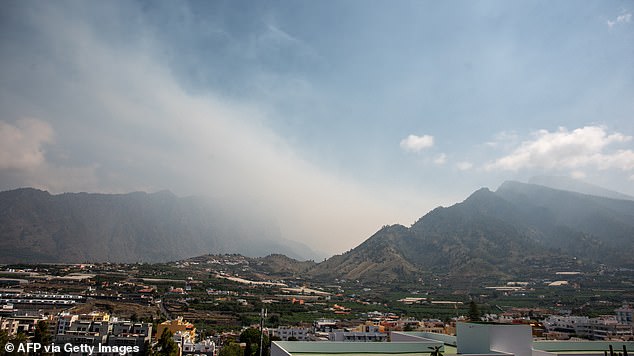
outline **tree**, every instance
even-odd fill
[[[32,340],[33,343],[37,343],[41,345],[48,345],[52,343],[52,338],[49,332],[49,328],[48,324],[45,320],[41,320],[37,323]],[[37,353],[41,355],[44,353],[43,348]]]
[[[442,352],[440,350],[442,346],[437,346],[433,347],[427,347],[433,351],[430,354],[430,356],[443,356]]]
[[[19,332],[13,336],[9,338],[9,342],[13,344],[16,348],[16,351],[19,344],[25,344],[29,341],[27,337],[24,333],[20,332]],[[15,352],[11,353],[12,356],[16,355],[18,356],[27,355],[27,353],[25,352],[13,351]]]
[[[0,330],[0,352],[1,354],[2,350],[5,350],[5,346],[9,341],[9,337],[8,333],[4,330]]]
[[[234,342],[230,342],[222,347],[219,352],[218,356],[243,356],[242,350],[239,344],[238,344]]]
[[[145,341],[142,352],[141,354],[144,356],[153,356],[154,354],[154,350],[152,349],[151,342],[149,341]]]
[[[259,356],[260,352],[259,348],[261,331],[255,328],[248,328],[240,334],[239,341],[247,344],[246,345],[244,356]],[[269,351],[270,342],[268,336],[264,335],[263,340],[263,356],[268,355]]]
[[[253,348],[253,345],[257,345],[250,342],[246,342],[245,348],[244,351],[244,356],[254,356],[258,355],[254,352]],[[257,346],[256,347],[257,349]]]
[[[472,321],[480,321],[481,314],[478,307],[476,303],[472,300],[469,305],[469,320]]]
[[[179,348],[172,338],[173,334],[166,328],[165,328],[162,333],[157,343],[154,347],[153,353],[154,355],[169,356],[174,356],[179,354]]]
[[[280,321],[280,317],[278,315],[274,314],[269,318],[269,323],[276,327],[279,326]]]
[[[260,336],[260,332],[258,329],[254,328],[247,328],[240,334],[239,339],[240,342],[249,343],[258,343],[259,345]]]

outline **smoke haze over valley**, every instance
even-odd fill
[[[0,187],[2,191],[31,187],[55,194],[81,192],[115,194],[170,191],[173,203],[199,199],[214,202],[209,222],[220,221],[227,234],[280,242],[300,250],[306,245],[317,252],[297,258],[338,254],[356,247],[387,223],[408,226],[435,207],[452,205],[482,187],[497,187],[507,180],[527,181],[531,176],[563,176],[605,187],[626,199],[634,195],[634,91],[632,57],[634,34],[631,3],[614,1],[596,3],[560,2],[465,2],[458,6],[436,3],[404,2],[397,4],[334,3],[158,2],[70,2],[5,1],[0,6]],[[188,207],[174,216],[200,216]]]

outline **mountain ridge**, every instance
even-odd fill
[[[238,219],[248,213],[243,212],[239,215],[217,204],[213,200],[196,197],[180,198],[167,190],[155,193],[135,192],[125,194],[79,193],[65,193],[53,195],[48,192],[32,188],[23,188],[0,193],[0,262],[97,262],[101,261],[122,262],[152,262],[174,260],[209,253],[241,252],[253,256],[282,252],[297,258],[305,258],[301,252],[295,251],[281,237],[275,225],[264,219],[248,218],[249,226]],[[296,246],[302,246],[305,253],[309,248],[296,242]],[[258,236],[258,241],[253,241],[252,236]]]
[[[358,246],[344,253],[333,256],[320,263],[300,262],[282,255],[284,242],[275,234],[267,236],[267,222],[248,228],[226,222],[227,212],[199,197],[179,198],[167,191],[154,193],[137,192],[117,195],[82,193],[66,193],[57,195],[31,188],[0,193],[0,261],[7,262],[6,251],[11,251],[11,262],[74,262],[95,261],[95,255],[79,254],[82,249],[90,251],[90,247],[101,252],[97,259],[113,259],[118,251],[127,251],[126,260],[141,246],[150,246],[144,251],[158,260],[185,258],[204,253],[248,252],[260,246],[246,237],[257,234],[263,243],[274,249],[270,257],[258,260],[267,270],[285,275],[328,280],[337,279],[390,282],[399,281],[415,282],[428,275],[443,275],[455,280],[470,281],[479,278],[511,279],[555,269],[578,268],[595,268],[600,264],[634,269],[634,261],[630,252],[634,250],[634,201],[607,198],[507,180],[494,191],[487,188],[478,189],[463,201],[447,207],[439,207],[430,211],[408,227],[398,224],[384,226]],[[66,251],[62,259],[55,259],[48,251]],[[94,236],[90,239],[76,241],[76,236]],[[239,242],[246,242],[247,246],[238,247]],[[166,257],[165,250],[174,254]],[[38,240],[42,234],[49,237]]]
[[[316,277],[332,275],[338,278],[374,279],[376,273],[353,273],[353,266],[361,261],[380,261],[383,251],[388,251],[391,257],[391,265],[402,267],[401,272],[384,273],[382,278],[387,281],[414,279],[426,273],[447,274],[456,279],[465,279],[482,277],[511,278],[539,272],[539,268],[553,268],[569,263],[581,264],[588,266],[604,263],[610,265],[634,266],[630,251],[634,250],[634,202],[593,196],[522,183],[509,181],[504,183],[495,192],[485,188],[478,189],[462,202],[448,207],[439,207],[432,210],[419,219],[409,228],[399,225],[384,227],[363,243],[345,254],[333,257],[337,263],[327,261],[318,265],[310,273]],[[374,243],[381,240],[383,245]]]

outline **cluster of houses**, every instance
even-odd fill
[[[142,352],[154,344],[166,329],[172,334],[172,338],[179,347],[183,355],[193,354],[214,356],[216,349],[214,341],[207,339],[200,341],[196,341],[196,329],[194,325],[179,318],[158,324],[153,340],[153,324],[144,322],[134,322],[126,320],[121,320],[106,313],[98,312],[94,312],[87,314],[77,314],[63,313],[53,316],[20,316],[0,317],[0,329],[6,332],[10,336],[21,334],[32,338],[39,323],[43,320],[48,326],[48,332],[51,337],[51,342],[60,345],[68,344],[80,347],[93,347],[102,349],[106,346],[126,347]]]
[[[207,355],[212,356],[216,354],[216,344],[210,339],[196,341],[196,329],[194,325],[180,318],[158,324],[153,334],[153,324],[121,320],[101,311],[87,314],[60,313],[56,315],[32,316],[0,316],[0,329],[11,335],[20,333],[33,337],[39,321],[46,321],[53,343],[75,345],[133,347],[141,352],[151,346],[168,329],[172,337],[183,355]],[[266,330],[270,335],[283,342],[290,341],[306,342],[313,341],[326,341],[336,346],[341,343],[380,342],[393,342],[410,338],[430,338],[447,346],[446,340],[451,340],[456,345],[460,344],[457,329],[462,328],[463,335],[470,333],[473,326],[466,326],[458,320],[448,325],[439,320],[430,320],[420,321],[413,319],[401,318],[389,313],[369,312],[366,316],[366,320],[356,325],[341,326],[341,321],[321,319],[305,326],[284,326]],[[541,323],[545,332],[544,336],[554,336],[558,339],[566,339],[575,340],[574,336],[595,340],[632,342],[633,309],[629,304],[616,310],[616,315],[594,318],[566,315],[548,315]],[[518,322],[521,318],[512,319],[511,324],[519,324],[528,329],[498,329],[501,330],[532,330],[533,325]],[[494,321],[489,321],[486,325],[509,325],[509,320],[501,317]],[[413,334],[399,332],[394,329],[412,330]],[[285,348],[289,348],[288,344],[279,344],[274,348]],[[533,330],[531,340],[536,335]]]
[[[281,326],[275,329],[269,329],[269,333],[280,340],[286,341],[388,341],[390,331],[410,331],[451,335],[456,335],[456,323],[466,321],[464,317],[455,318],[449,323],[434,319],[429,319],[420,321],[412,318],[403,318],[391,313],[371,312],[366,315],[365,320],[361,320],[355,325],[344,323],[340,320],[328,320],[324,319],[316,320],[312,325],[294,326]],[[627,304],[616,310],[614,315],[606,315],[595,318],[584,316],[558,315],[550,315],[543,311],[535,309],[517,310],[499,315],[491,314],[485,315],[481,321],[493,324],[524,324],[531,327],[533,337],[538,339],[557,340],[568,340],[578,338],[592,340],[620,340],[627,341],[634,340],[633,308]]]
[[[338,342],[361,341],[381,342],[388,341],[390,331],[412,330],[445,334],[455,334],[455,322],[447,324],[437,319],[428,319],[421,321],[411,318],[399,316],[393,313],[373,311],[364,313],[362,319],[349,320],[343,319],[319,319],[312,322],[293,326],[282,326],[268,329],[268,334],[282,341],[334,341]]]
[[[606,315],[594,318],[590,318],[586,316],[558,315],[551,315],[546,318],[542,322],[550,338],[557,339],[569,339],[574,336],[594,340],[608,340],[613,339],[630,340],[634,340],[633,331],[633,318],[634,310],[630,305],[625,305],[615,311],[615,315]]]
[[[128,347],[132,349],[142,351],[151,345],[152,329],[152,323],[133,322],[126,320],[119,320],[115,317],[111,317],[108,313],[93,312],[88,314],[77,314],[61,313],[57,315],[33,316],[8,316],[0,317],[0,330],[4,331],[10,336],[21,334],[30,337],[34,335],[39,322],[44,321],[48,327],[48,333],[51,337],[51,342],[60,345],[68,344],[81,347],[92,346],[97,348],[105,346]]]

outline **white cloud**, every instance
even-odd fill
[[[419,152],[423,150],[434,146],[434,137],[429,135],[418,136],[416,135],[410,135],[406,138],[400,141],[400,147],[404,150],[408,152]]]
[[[9,169],[26,170],[33,169],[41,165],[45,162],[44,149],[45,144],[52,142],[53,138],[53,130],[49,124],[41,120],[28,118],[18,119],[14,125],[0,120],[0,169]]]
[[[436,164],[441,165],[445,164],[447,160],[447,157],[445,153],[442,153],[436,157],[433,162]]]
[[[533,133],[534,138],[523,142],[510,154],[500,158],[485,166],[486,170],[506,170],[515,171],[528,168],[555,169],[571,169],[575,170],[583,168],[610,169],[620,169],[626,171],[634,169],[634,151],[627,149],[609,151],[607,146],[631,141],[632,137],[617,132],[609,134],[604,127],[596,126],[586,126],[572,131],[562,128],[553,132],[542,130]]]
[[[608,27],[611,28],[618,24],[630,23],[632,18],[632,14],[629,12],[623,12],[623,13],[619,15],[613,20],[608,19],[607,22]]]
[[[570,174],[571,178],[578,179],[582,179],[586,178],[587,175],[582,171],[572,171]]]
[[[473,165],[471,162],[463,161],[462,162],[458,162],[456,165],[456,168],[462,171],[465,171],[470,169],[474,166]]]

